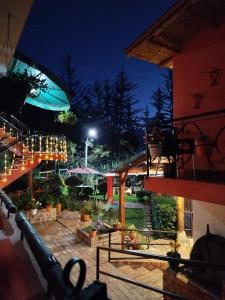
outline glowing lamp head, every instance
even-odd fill
[[[92,128],[93,129],[89,129],[88,132],[88,136],[91,138],[96,138],[97,137],[97,133],[96,129]]]

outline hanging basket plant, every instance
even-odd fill
[[[0,73],[0,107],[1,111],[17,111],[22,105],[27,97],[35,98],[39,95],[41,91],[46,91],[48,87],[46,83],[45,79],[41,79],[41,73],[34,75],[30,74],[26,68],[22,73],[20,72],[15,73],[15,72],[9,70],[5,73]]]
[[[71,111],[63,111],[61,112],[57,115],[56,122],[58,122],[62,124],[72,125],[76,125],[75,124],[77,120],[77,118],[75,114]]]

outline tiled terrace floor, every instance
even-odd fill
[[[76,212],[63,211],[57,221],[48,222],[34,225],[36,229],[49,248],[60,262],[63,267],[72,256],[76,256],[85,260],[87,267],[86,286],[94,281],[96,277],[96,248],[92,248],[80,241],[76,235],[76,229],[88,225],[80,221],[80,214]],[[0,231],[0,239],[9,238],[17,250],[20,260],[26,267],[26,274],[29,276],[33,290],[38,291],[38,299],[42,300],[46,299],[42,286],[46,287],[46,283],[40,273],[40,271],[27,245],[26,241],[22,242],[19,239],[19,231],[15,223],[14,215],[11,215],[9,221],[4,218],[4,229]],[[115,265],[107,262],[107,252],[101,252],[101,269],[115,275],[123,276],[150,284],[157,287],[162,288],[162,270],[151,266],[147,268],[140,266],[135,266],[135,270],[128,266]],[[110,299],[115,300],[136,299],[134,300],[150,299],[155,300],[162,299],[161,295],[105,276],[101,274],[100,280],[107,283],[108,292]],[[152,253],[165,255],[170,248],[164,245],[151,246],[148,252]],[[75,283],[78,274],[76,266],[72,272],[72,278]],[[14,298],[8,300],[28,300]],[[39,279],[34,271],[34,267],[39,276]],[[32,261],[31,265],[28,254],[29,253]],[[1,216],[3,215],[0,209]]]
[[[40,224],[35,224],[35,227],[49,248],[60,262],[64,266],[67,261],[73,256],[81,258],[85,260],[87,267],[87,275],[85,285],[91,284],[96,277],[96,248],[91,248],[77,238],[76,233],[76,228],[80,228],[88,225],[80,221],[80,214],[77,212],[73,212],[63,211],[61,215],[56,222],[51,222]],[[123,282],[101,275],[100,278],[102,281],[106,282],[110,298],[115,300],[120,299],[161,299],[161,295],[148,291],[143,292],[143,289],[129,285]],[[107,262],[107,252],[101,252],[101,269],[109,272],[113,274],[132,276],[130,268],[126,270],[122,270],[114,265]],[[159,269],[155,269],[156,273],[151,275],[154,277],[154,284],[159,287],[162,287],[162,273]],[[169,249],[169,247],[164,245],[155,247],[150,251],[159,254],[165,254]],[[76,270],[74,270],[74,274],[72,276],[74,281],[76,281]],[[140,271],[143,278],[143,266]],[[137,274],[138,270],[132,272]],[[149,276],[151,271],[145,270],[149,272]]]

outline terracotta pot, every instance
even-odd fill
[[[81,214],[81,221],[86,222],[90,220],[90,215]]]
[[[62,209],[61,210],[62,206],[61,203],[58,203],[56,206],[56,213],[59,214],[60,214]]]
[[[162,145],[160,144],[150,144],[148,145],[151,157],[160,157],[162,153]]]
[[[93,230],[89,232],[89,237],[91,238],[95,238],[97,234],[97,231],[95,230]]]
[[[51,211],[52,207],[52,205],[46,205],[46,209],[47,211]]]
[[[210,145],[209,141],[196,140],[195,143],[196,154],[199,156],[205,156],[207,157],[211,155],[212,151],[212,145]]]

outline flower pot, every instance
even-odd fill
[[[89,233],[89,237],[91,238],[95,238],[97,234],[97,231],[95,230],[91,230]]]
[[[197,156],[204,156],[209,157],[211,155],[212,151],[212,146],[209,141],[197,140],[195,140],[195,147]]]
[[[51,211],[52,207],[51,203],[50,205],[49,203],[47,206],[46,204],[46,209],[47,211]]]
[[[85,222],[90,221],[90,215],[85,214],[81,214],[81,221]]]
[[[38,211],[37,207],[36,209],[31,209],[31,214],[32,216],[36,216],[38,212]]]
[[[62,206],[61,203],[58,203],[56,206],[56,213],[59,214],[60,214],[62,209],[61,210]]]
[[[169,267],[176,272],[178,271],[179,266],[179,262],[175,261],[169,261]],[[181,257],[181,256],[178,252],[172,251],[168,252],[167,251],[167,256],[174,258],[176,258],[180,259]]]
[[[160,157],[162,153],[162,145],[160,144],[150,144],[148,145],[151,157]]]

